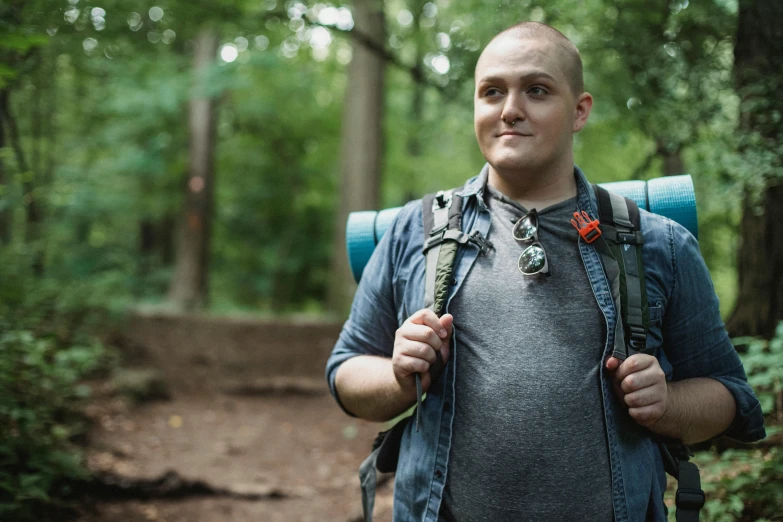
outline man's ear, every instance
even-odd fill
[[[574,115],[573,133],[575,133],[580,131],[586,124],[593,105],[593,98],[589,93],[585,92],[578,97]]]

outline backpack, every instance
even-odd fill
[[[586,214],[575,213],[572,222],[583,240],[596,248],[610,284],[613,300],[621,318],[616,324],[612,356],[621,360],[645,350],[647,333],[649,329],[649,315],[642,255],[643,236],[639,208],[633,200],[613,193],[597,185],[592,185],[598,200],[599,219],[593,220]],[[462,197],[453,189],[426,195],[422,200],[422,219],[424,232],[425,278],[425,306],[440,316],[444,311],[456,257],[460,247],[469,244],[479,248],[481,254],[487,253],[493,245],[476,230],[471,234],[462,233]],[[402,436],[409,423],[413,420],[417,432],[421,423],[420,412],[423,398],[420,376],[416,375],[417,401],[414,414],[401,420],[390,429],[379,434],[374,441],[371,453],[362,464],[359,472],[365,522],[372,522],[377,476],[376,472],[389,473],[396,471]],[[681,441],[656,436],[665,471],[679,481],[675,498],[677,522],[697,522],[705,500],[697,466],[687,460],[694,455]],[[444,365],[439,353],[430,370],[433,383],[441,375]]]

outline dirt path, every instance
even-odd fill
[[[350,418],[342,413],[328,394],[251,397],[225,396],[178,397],[170,401],[144,404],[130,410],[123,401],[115,399],[91,406],[90,415],[97,420],[90,435],[89,466],[94,472],[111,474],[123,485],[142,479],[155,479],[172,472],[183,479],[201,481],[223,494],[210,496],[189,494],[178,500],[160,498],[146,499],[140,497],[121,500],[98,500],[92,513],[86,513],[79,522],[125,521],[212,522],[225,521],[348,522],[360,518],[361,508],[357,470],[378,430],[378,425]],[[391,485],[379,491],[375,521],[390,521]]]

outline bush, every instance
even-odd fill
[[[5,331],[0,337],[0,457],[0,519],[25,520],[39,520],[43,512],[59,505],[61,500],[69,495],[71,481],[86,478],[87,474],[82,464],[82,456],[70,442],[73,437],[81,433],[85,427],[73,406],[89,394],[89,388],[79,384],[80,379],[96,368],[104,356],[104,348],[99,344],[58,348],[52,340],[39,338],[29,331]]]
[[[65,283],[31,274],[25,256],[7,249],[0,256],[4,274],[0,281],[0,520],[24,521],[62,519],[54,512],[60,512],[72,491],[73,482],[87,478],[83,456],[73,441],[88,427],[76,407],[89,395],[90,389],[82,383],[84,378],[109,362],[107,351],[92,334],[106,327],[106,315],[94,301],[89,301],[85,296],[97,294],[94,285],[79,281]]]
[[[714,450],[697,453],[694,460],[701,470],[703,488],[707,497],[702,519],[708,522],[762,521],[779,520],[783,512],[783,452],[778,445],[764,444],[728,450],[720,454]],[[783,371],[783,325],[781,322],[774,338],[770,341],[754,338],[740,338],[734,340],[736,346],[741,347],[741,357],[750,383],[759,398],[766,419],[768,439],[780,440],[783,410],[781,406]]]

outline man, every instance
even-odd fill
[[[581,239],[569,221],[577,209],[597,217],[595,196],[583,173],[574,166],[572,136],[586,125],[594,100],[583,88],[579,51],[559,32],[543,24],[522,23],[499,34],[485,48],[475,68],[474,129],[487,166],[464,186],[463,232],[478,231],[494,244],[485,256],[467,245],[457,259],[445,314],[439,317],[423,307],[424,267],[421,203],[408,203],[381,240],[363,274],[351,312],[326,368],[331,391],[348,414],[375,421],[387,421],[408,409],[416,400],[415,374],[421,373],[425,397],[418,431],[409,425],[403,437],[395,482],[394,521],[485,521],[558,520],[622,521],[666,520],[662,497],[665,479],[656,436],[694,443],[723,434],[747,442],[765,436],[760,407],[719,316],[717,299],[695,239],[682,227],[665,218],[642,211],[643,252],[650,317],[647,350],[621,361],[610,356],[617,316],[598,253]],[[527,271],[520,256],[532,243],[520,231],[531,209],[536,209],[535,230],[543,266]],[[447,362],[442,376],[433,381],[428,370],[439,355]]]

